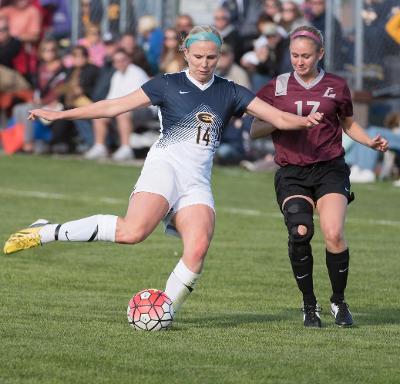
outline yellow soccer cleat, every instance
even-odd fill
[[[10,254],[22,250],[40,246],[41,244],[41,239],[39,233],[40,229],[46,224],[48,224],[48,221],[42,220],[38,220],[30,226],[15,233],[11,235],[9,239],[5,242],[4,249],[4,254]]]

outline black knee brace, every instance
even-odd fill
[[[286,227],[287,225],[289,236],[289,245],[299,250],[303,248],[308,248],[309,245],[314,233],[313,210],[313,206],[305,198],[293,198],[288,200],[284,206],[283,211]],[[306,234],[302,235],[298,233],[299,224],[305,226],[307,230]]]

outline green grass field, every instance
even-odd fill
[[[334,326],[329,310],[330,287],[325,264],[324,244],[318,230],[313,240],[316,292],[322,308],[323,328],[309,330],[302,327],[301,299],[291,272],[286,249],[287,234],[275,201],[272,174],[251,174],[236,168],[215,168],[213,182],[217,213],[217,227],[203,275],[191,297],[176,318],[171,331],[158,333],[136,332],[127,324],[126,311],[128,301],[134,293],[144,288],[164,288],[166,279],[178,260],[181,250],[180,241],[164,235],[160,226],[142,245],[126,246],[108,243],[56,243],[8,256],[0,255],[0,383],[315,383],[400,383],[400,377],[400,256],[400,190],[387,183],[355,186],[356,200],[350,207],[345,233],[351,249],[351,267],[347,295],[356,324],[352,329],[342,329]],[[44,157],[4,156],[0,158],[0,240],[3,244],[10,233],[40,218],[61,222],[98,213],[124,214],[130,192],[141,168]]]

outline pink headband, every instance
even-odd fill
[[[291,39],[292,40],[298,37],[307,37],[315,41],[318,45],[322,45],[322,41],[321,40],[318,36],[311,32],[304,30],[302,30],[295,33],[290,37]]]

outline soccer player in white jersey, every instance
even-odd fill
[[[233,115],[239,116],[246,112],[281,129],[305,129],[318,124],[322,117],[320,112],[303,117],[281,111],[264,102],[247,89],[220,77],[214,75],[222,39],[217,31],[211,26],[194,27],[182,44],[188,69],[178,73],[160,75],[144,84],[141,88],[124,97],[100,101],[84,107],[58,112],[36,109],[30,112],[29,119],[42,118],[51,121],[62,119],[91,119],[114,116],[153,104],[158,106],[161,127],[159,140],[153,145],[147,157],[140,176],[133,191],[124,217],[100,214],[61,224],[53,224],[41,219],[27,228],[14,233],[5,243],[4,250],[6,254],[56,241],[108,241],[127,244],[136,244],[147,238],[161,221],[166,225],[166,232],[176,234],[183,240],[183,254],[167,281],[165,291],[172,301],[176,312],[192,290],[201,273],[205,257],[213,235],[215,218],[214,203],[210,184],[213,155],[219,143],[222,129]]]

